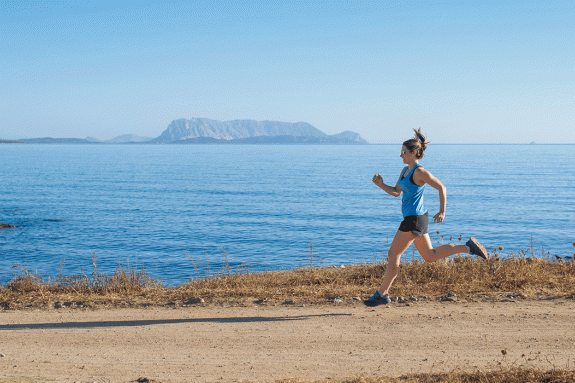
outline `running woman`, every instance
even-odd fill
[[[372,307],[382,304],[390,304],[389,290],[399,271],[400,257],[406,250],[413,243],[424,260],[428,262],[434,262],[458,253],[467,253],[476,255],[486,260],[490,257],[484,247],[472,236],[464,245],[445,244],[434,249],[427,231],[428,221],[428,214],[423,202],[423,195],[426,184],[439,191],[440,210],[433,218],[435,223],[442,223],[445,217],[446,197],[446,188],[438,179],[420,165],[419,161],[423,156],[428,143],[419,129],[415,130],[415,138],[405,141],[402,147],[400,157],[407,166],[401,171],[399,179],[394,187],[384,184],[382,178],[379,174],[375,175],[372,180],[376,185],[389,194],[395,197],[402,195],[402,213],[404,218],[397,231],[388,252],[388,262],[382,285],[370,298],[364,301],[365,305]]]

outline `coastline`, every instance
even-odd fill
[[[0,285],[0,311],[40,309],[50,310],[63,308],[92,309],[167,307],[176,308],[203,305],[221,306],[226,305],[243,306],[255,304],[262,305],[321,305],[328,304],[353,305],[370,295],[380,283],[387,267],[386,263],[322,267],[313,267],[313,257],[308,267],[282,271],[250,272],[248,268],[233,268],[227,263],[219,270],[177,286],[167,287],[159,280],[150,277],[144,269],[119,267],[112,273],[100,273],[95,266],[94,273],[64,276],[54,279],[45,279],[21,266],[21,273],[5,285]],[[403,263],[390,295],[395,304],[410,304],[423,301],[432,302],[454,301],[475,302],[501,302],[521,300],[575,299],[575,261],[555,260],[521,256],[501,258],[495,250],[488,261],[474,257],[458,255],[441,261],[430,263],[415,260]],[[93,255],[94,266],[97,259]]]

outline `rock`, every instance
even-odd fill
[[[0,229],[15,228],[15,226],[13,225],[8,224],[0,223]]]
[[[347,131],[338,134],[328,135],[308,123],[302,122],[293,123],[274,121],[238,120],[228,121],[220,121],[203,118],[193,118],[188,120],[182,118],[171,122],[164,132],[158,137],[147,142],[154,143],[235,143],[328,143],[368,144],[358,133]]]
[[[340,268],[344,269],[346,267],[343,265],[341,265]]]
[[[441,297],[441,301],[446,301],[457,302],[457,296],[454,292],[450,292],[446,295]]]
[[[361,298],[357,296],[352,299],[355,301],[361,301]]]
[[[334,303],[342,303],[343,301],[341,298],[337,297],[334,299]]]
[[[419,300],[414,296],[410,296],[410,300],[413,302],[417,302]]]
[[[0,357],[5,357],[5,355],[4,354],[0,354]]]

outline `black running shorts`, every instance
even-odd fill
[[[428,222],[428,212],[422,215],[413,215],[404,217],[404,219],[401,223],[399,227],[399,231],[406,232],[411,232],[418,237],[420,237],[427,232]]]

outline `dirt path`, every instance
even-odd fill
[[[419,303],[410,307],[397,305],[368,309],[359,304],[355,306],[193,307],[174,309],[122,309],[91,311],[68,310],[0,312],[0,382],[12,381],[6,378],[29,378],[33,381],[128,382],[144,377],[165,382],[199,382],[251,380],[266,381],[292,377],[311,379],[377,375],[397,376],[406,373],[497,367],[498,362],[545,368],[573,368],[575,361],[575,302],[571,300],[525,301],[498,303]]]

